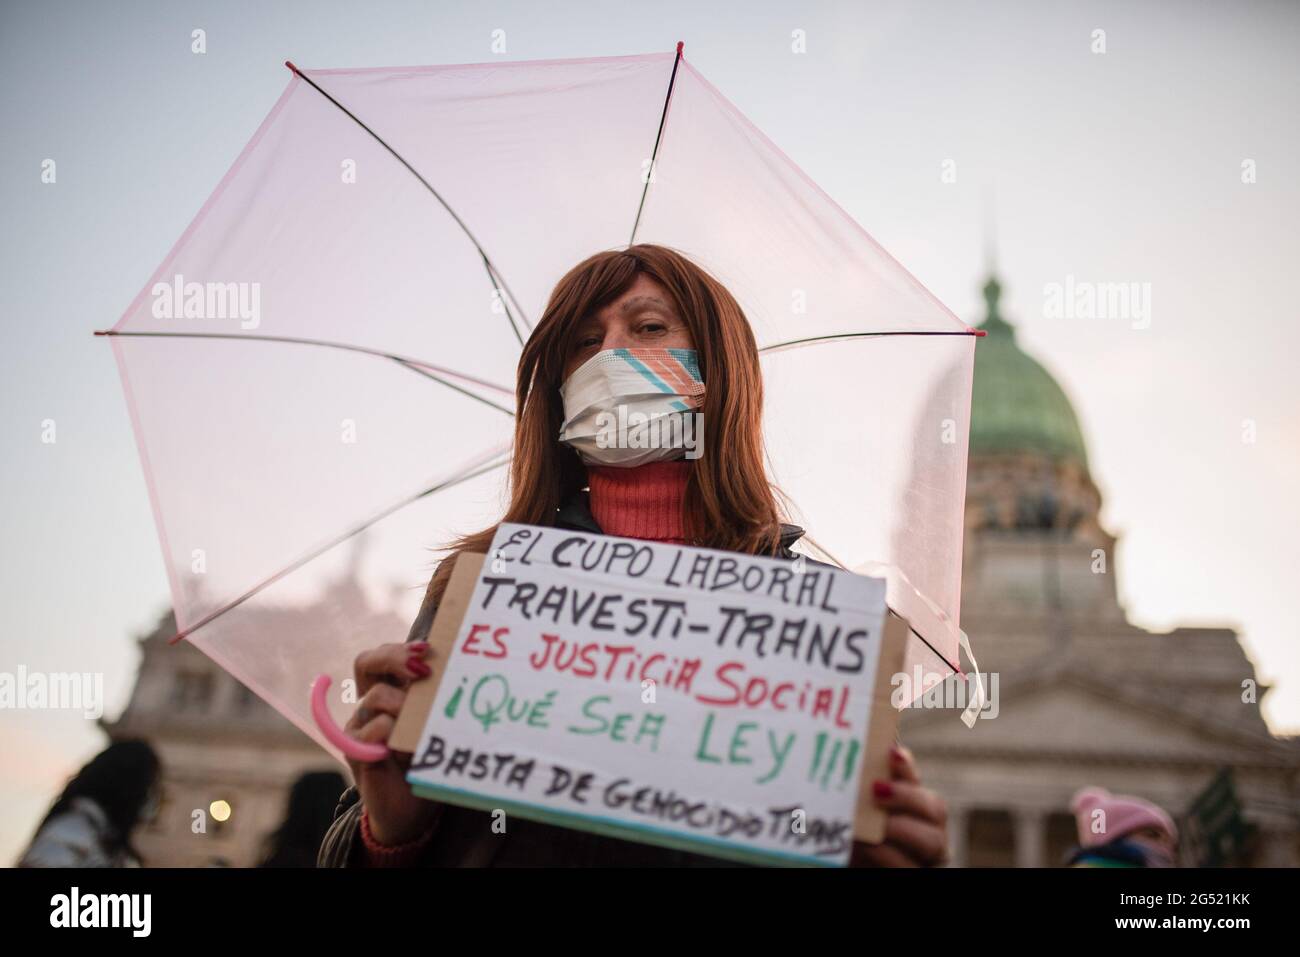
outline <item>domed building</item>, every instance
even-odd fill
[[[1099,522],[1101,497],[1091,476],[1083,431],[1070,400],[1053,376],[1019,346],[1014,326],[1000,314],[1000,286],[991,278],[985,287],[987,335],[976,346],[971,414],[961,619],[982,670],[989,702],[971,729],[960,720],[961,696],[950,696],[945,707],[914,706],[902,715],[901,737],[916,753],[927,782],[949,801],[952,862],[959,866],[1057,866],[1077,840],[1068,802],[1080,787],[1096,785],[1154,800],[1178,819],[1185,833],[1183,862],[1288,866],[1300,864],[1300,750],[1295,739],[1274,737],[1263,720],[1258,703],[1266,692],[1232,629],[1183,627],[1157,635],[1129,624],[1115,587],[1114,537]]]
[[[1068,802],[1076,790],[1089,784],[1146,796],[1182,819],[1198,796],[1214,798],[1215,812],[1231,826],[1238,812],[1251,833],[1221,855],[1225,861],[1289,867],[1300,863],[1300,747],[1269,732],[1257,705],[1266,692],[1232,630],[1188,627],[1157,635],[1130,625],[1116,597],[1113,538],[1099,523],[1100,496],[1091,476],[1084,434],[1071,402],[1051,374],[1019,347],[1014,327],[999,314],[999,284],[988,281],[986,335],[976,346],[969,451],[962,620],[985,676],[990,702],[970,730],[959,718],[961,708],[914,707],[903,714],[901,737],[916,752],[926,780],[949,801],[952,863],[973,866],[1052,866],[1060,863],[1076,837]],[[338,767],[320,748],[192,646],[166,644],[175,629],[168,615],[142,644],[143,657],[134,693],[122,716],[104,724],[110,736],[150,738],[164,758],[166,799],[160,817],[137,838],[146,859],[154,865],[255,864],[281,815],[290,784],[300,773]],[[339,601],[369,605],[350,568],[327,602],[304,608],[265,610],[268,631],[280,626],[281,615],[310,616],[319,631],[333,627]],[[375,607],[373,633],[403,635],[408,623]],[[218,803],[228,816],[219,822],[210,813]]]

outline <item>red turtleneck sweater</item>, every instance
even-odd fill
[[[591,514],[606,534],[673,544],[690,544],[685,537],[683,503],[692,461],[682,460],[655,462],[631,468],[588,466]]]

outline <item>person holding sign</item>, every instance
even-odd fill
[[[644,244],[591,256],[561,279],[522,354],[517,376],[517,413],[509,502],[502,522],[801,561],[791,547],[803,534],[799,527],[784,524],[764,467],[762,430],[763,384],[756,342],[739,304],[721,284],[685,257],[664,247]],[[347,791],[319,855],[320,866],[500,865],[706,866],[723,863],[712,857],[512,817],[503,832],[490,813],[417,797],[406,780],[411,755],[393,752],[381,761],[351,763],[357,788]],[[460,554],[488,554],[497,532],[496,526],[457,540],[432,577],[406,644],[383,644],[359,655],[354,666],[360,702],[346,730],[361,742],[387,742],[411,687],[430,675],[425,640]],[[946,811],[941,798],[923,786],[910,752],[898,746],[890,754],[888,778],[868,782],[874,802],[888,814],[881,844],[853,844],[851,864],[918,867],[943,863],[947,854]]]

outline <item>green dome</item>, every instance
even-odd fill
[[[1087,453],[1081,429],[1072,405],[1055,379],[1035,360],[1020,349],[1016,342],[1014,328],[999,315],[998,306],[1001,286],[991,277],[984,290],[989,314],[981,326],[988,334],[976,343],[971,415],[970,454],[1039,453],[1058,460],[1072,460],[1087,468]]]

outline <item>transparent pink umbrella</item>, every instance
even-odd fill
[[[181,637],[190,640],[324,746],[338,752],[310,716],[308,689],[318,672],[345,680],[358,651],[405,635],[379,632],[374,622],[414,618],[440,542],[499,518],[512,429],[514,370],[521,347],[557,279],[591,253],[636,241],[674,246],[718,277],[743,305],[763,352],[770,477],[790,498],[813,555],[889,577],[889,601],[914,627],[908,662],[945,675],[956,667],[965,474],[974,331],[945,308],[683,58],[680,43],[675,54],[421,67],[305,70],[294,67],[287,89],[159,268],[108,335],[118,362],[159,531]],[[328,708],[342,722],[352,705],[337,695]],[[322,605],[333,627],[320,631]]]

